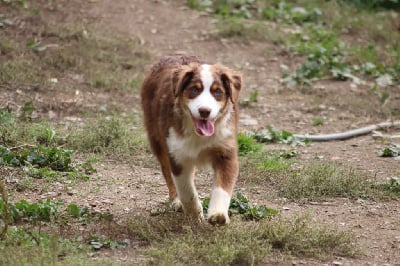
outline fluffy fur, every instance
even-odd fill
[[[194,56],[172,56],[163,58],[152,67],[142,86],[141,95],[145,123],[151,148],[160,163],[169,191],[172,207],[176,210],[182,209],[188,215],[198,220],[203,220],[203,212],[194,183],[195,168],[210,165],[214,172],[214,181],[207,218],[210,223],[223,225],[229,223],[228,209],[231,197],[238,173],[237,143],[236,139],[238,118],[238,106],[237,102],[242,83],[241,75],[220,64],[209,65]]]

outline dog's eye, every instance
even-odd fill
[[[195,96],[199,94],[200,91],[198,87],[194,86],[195,87],[190,87],[189,90],[189,92],[191,96]]]
[[[223,95],[223,91],[222,90],[218,88],[219,89],[216,89],[212,92],[214,96],[214,97],[219,98],[221,98]]]

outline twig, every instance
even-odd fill
[[[314,135],[294,135],[294,137],[299,138],[297,139],[303,140],[307,139],[313,141],[326,141],[339,140],[343,140],[358,136],[367,134],[378,129],[381,129],[388,128],[396,126],[400,126],[400,121],[395,121],[391,122],[384,122],[377,124],[371,125],[356,129],[339,133],[328,134]]]
[[[21,145],[13,147],[10,147],[9,150],[15,150],[26,147],[28,147],[32,148],[37,146],[30,144],[21,144]]]

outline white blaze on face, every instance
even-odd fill
[[[214,81],[212,73],[208,64],[204,64],[201,66],[200,77],[203,87],[203,91],[195,98],[191,100],[188,104],[189,109],[193,117],[197,133],[201,135],[208,136],[212,136],[214,133],[214,123],[217,116],[220,110],[221,106],[211,93],[211,87]],[[202,118],[199,111],[202,108],[210,110],[210,114],[208,118]]]

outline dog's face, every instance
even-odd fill
[[[215,131],[214,127],[215,123],[218,119],[226,114],[229,106],[236,103],[241,85],[241,79],[240,75],[221,65],[194,64],[183,66],[174,73],[173,78],[174,93],[185,112],[191,117],[196,133],[202,136],[213,136]]]

